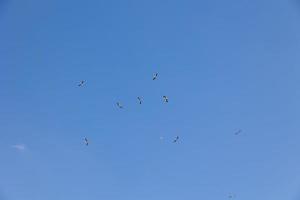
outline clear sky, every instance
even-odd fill
[[[77,0],[0,0],[0,200],[184,200],[215,200],[228,199],[228,195],[235,195],[235,199],[248,200],[300,200],[300,194],[300,28],[300,2],[293,0],[103,0],[81,1]],[[152,75],[155,71],[159,73],[158,79],[152,82]],[[116,101],[121,101],[125,109],[117,109]],[[169,96],[169,104],[163,103],[162,95]],[[90,146],[84,145],[83,137],[89,137]],[[137,96],[143,96],[143,105],[138,105]],[[87,80],[83,87],[77,86],[80,80]],[[180,138],[178,143],[171,143],[178,134]],[[233,134],[240,128],[243,132],[238,135]]]

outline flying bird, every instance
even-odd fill
[[[177,137],[173,140],[173,143],[175,143],[179,140],[179,136],[175,136]]]
[[[233,134],[238,135],[243,131],[240,129]]]
[[[84,141],[86,146],[90,145],[89,144],[89,142],[87,138],[85,136]]]
[[[117,102],[117,105],[121,110],[123,107],[120,102]]]
[[[137,97],[137,98],[139,102],[139,104],[142,104],[142,98],[141,97]]]
[[[158,76],[158,73],[154,73],[156,74],[153,74],[153,76],[152,80],[156,80]]]
[[[82,79],[78,85],[79,87],[84,86],[82,85],[86,82],[83,80]]]
[[[168,103],[169,101],[167,96],[163,96],[163,98],[164,102]]]

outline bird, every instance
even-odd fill
[[[243,131],[240,129],[233,134],[238,135]]]
[[[82,85],[86,82],[83,80],[82,79],[78,85],[79,87],[84,86]]]
[[[177,137],[173,140],[173,143],[175,143],[179,140],[179,136],[175,136]]]
[[[154,73],[153,76],[152,80],[156,80],[158,76],[158,73]]]
[[[139,104],[142,104],[142,98],[141,97],[137,97],[137,98],[139,102]]]
[[[169,101],[167,96],[163,96],[163,98],[164,102],[168,103]]]
[[[89,145],[89,142],[87,138],[85,137],[84,139],[86,147],[87,146]]]
[[[117,105],[121,110],[123,107],[120,102],[117,102]]]

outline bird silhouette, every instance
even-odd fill
[[[117,102],[117,105],[121,110],[123,107],[120,102]]]
[[[84,85],[85,81],[83,80],[82,79],[78,85],[80,87]]]
[[[179,140],[179,136],[175,136],[177,137],[173,140],[173,143],[175,143]]]
[[[238,135],[243,131],[240,129],[233,134]]]
[[[153,74],[153,76],[152,80],[156,80],[158,76],[158,73],[154,73],[156,74]]]
[[[142,98],[141,97],[137,97],[137,98],[139,102],[139,104],[142,104]]]
[[[86,147],[87,146],[89,145],[89,142],[87,138],[85,137],[84,139]]]
[[[168,103],[169,101],[167,96],[163,96],[163,98],[164,102]]]

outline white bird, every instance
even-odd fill
[[[121,110],[123,107],[120,102],[117,102],[117,105]]]
[[[158,73],[154,73],[156,74],[153,74],[153,78],[151,79],[156,80],[158,76]]]
[[[163,98],[164,102],[168,103],[169,101],[167,96],[163,96]]]

